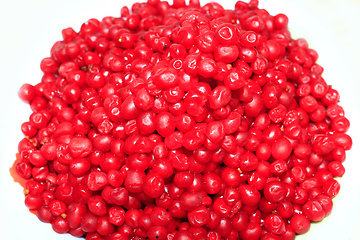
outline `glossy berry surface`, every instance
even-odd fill
[[[149,0],[120,9],[120,16],[90,19],[81,25],[80,32],[68,27],[62,31],[62,39],[53,45],[49,56],[41,60],[40,67],[44,75],[37,85],[24,84],[18,91],[19,98],[30,105],[32,113],[20,127],[25,137],[19,142],[16,166],[17,175],[26,180],[24,191],[26,208],[35,212],[40,221],[51,224],[54,231],[59,234],[68,233],[76,237],[107,240],[130,239],[134,240],[223,239],[292,239],[309,231],[312,222],[319,222],[332,213],[333,199],[340,191],[339,178],[345,174],[346,151],[352,148],[352,138],[346,134],[351,125],[339,103],[340,94],[321,77],[323,69],[317,62],[318,55],[304,39],[293,39],[288,29],[289,18],[284,14],[270,15],[266,10],[258,8],[258,1],[252,0],[248,3],[238,1],[233,10],[224,9],[219,3],[213,2],[201,6],[198,0],[174,0],[172,4],[164,1]]]

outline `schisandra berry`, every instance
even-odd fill
[[[30,105],[33,112],[20,128],[26,137],[19,142],[16,169],[19,176],[27,181],[24,191],[26,207],[35,211],[42,222],[51,223],[54,231],[88,239],[148,239],[153,240],[176,239],[294,239],[296,235],[308,232],[312,222],[318,222],[331,213],[333,205],[332,199],[340,192],[340,183],[333,177],[343,177],[346,152],[352,148],[352,139],[346,133],[351,125],[339,103],[339,93],[324,81],[321,75],[324,69],[317,63],[318,55],[304,39],[292,39],[287,27],[289,20],[285,14],[270,15],[266,10],[258,8],[258,1],[236,2],[234,10],[226,10],[219,4],[214,2],[201,6],[198,0],[190,0],[189,5],[182,0],[175,0],[172,5],[165,1],[149,0],[145,3],[136,3],[129,9],[123,6],[118,17],[106,17],[101,20],[90,19],[82,25],[79,33],[68,27],[62,31],[63,39],[53,45],[50,56],[41,61],[40,67],[44,74],[41,82],[36,85],[24,84],[18,92],[19,97]]]

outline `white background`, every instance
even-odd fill
[[[17,96],[18,89],[24,83],[37,84],[41,78],[41,72],[39,66],[41,59],[49,56],[50,48],[54,42],[61,39],[61,29],[72,26],[78,32],[82,23],[91,17],[100,19],[106,16],[119,16],[121,6],[134,1],[125,1],[65,0],[59,1],[31,0],[0,0],[0,79],[1,83],[0,94],[0,239],[16,240],[25,239],[63,239],[75,239],[68,235],[58,235],[53,232],[50,225],[42,223],[33,215],[29,213],[23,202],[24,197],[20,186],[12,181],[8,170],[14,160],[17,149],[17,144],[23,137],[20,130],[21,123],[27,120],[31,112],[29,106],[21,102]],[[310,47],[316,49],[320,55],[318,63],[326,69],[323,76],[341,95],[341,102],[351,123],[349,134],[354,138],[354,149],[347,153],[347,159],[345,163],[346,173],[341,181],[342,187],[339,195],[335,200],[335,206],[332,214],[322,222],[313,226],[308,234],[299,237],[298,239],[360,239],[359,203],[360,178],[358,157],[360,152],[359,137],[360,129],[357,125],[360,121],[359,113],[360,91],[359,77],[360,55],[360,2],[356,0],[261,0],[260,6],[269,10],[270,14],[285,13],[290,17],[290,29],[294,38],[302,37],[308,40]],[[235,1],[219,1],[227,8],[233,8]]]

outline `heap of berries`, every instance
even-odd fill
[[[345,151],[352,147],[352,140],[346,133],[350,125],[339,102],[339,93],[321,78],[323,68],[317,64],[318,54],[302,39],[293,40],[287,28],[288,18],[283,13],[272,17],[265,9],[258,9],[258,0],[252,0],[248,3],[237,1],[234,10],[225,10],[220,4],[213,2],[201,7],[198,0],[191,0],[188,6],[184,0],[175,0],[171,6],[167,1],[149,0],[147,3],[134,3],[130,10],[126,7],[121,8],[121,17],[106,17],[101,20],[91,19],[83,24],[78,33],[71,28],[62,30],[63,40],[56,42],[51,49],[51,57],[42,59],[40,66],[44,73],[40,83],[35,85],[25,84],[19,90],[19,98],[29,103],[33,112],[20,128],[26,137],[20,141],[18,148],[20,160],[15,167],[19,176],[27,180],[25,191],[25,205],[34,211],[42,222],[51,223],[54,231],[92,240],[148,239],[153,240],[212,240],[294,239],[297,234],[304,234],[309,230],[311,222],[318,222],[330,214],[333,206],[332,199],[339,193],[340,185],[334,178],[344,176]]]

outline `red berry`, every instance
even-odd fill
[[[19,89],[18,94],[21,100],[28,103],[32,102],[36,95],[36,91],[34,87],[35,86],[33,86],[29,84],[25,84]]]
[[[296,214],[291,218],[290,223],[290,225],[295,232],[295,233],[299,234],[303,234],[309,231],[310,227],[310,220],[307,219],[304,215],[300,214]]]
[[[25,137],[19,144],[16,173],[25,180],[25,205],[31,210],[37,210],[37,217],[44,222],[51,223],[54,231],[88,239],[172,239],[294,239],[296,234],[304,234],[310,229],[310,222],[318,222],[331,213],[333,205],[332,199],[340,192],[340,183],[333,178],[345,175],[346,151],[352,148],[352,138],[346,134],[350,126],[342,107],[338,105],[340,95],[321,76],[324,69],[316,63],[318,56],[305,39],[292,40],[288,28],[288,18],[285,14],[270,15],[266,10],[258,8],[258,1],[237,2],[234,10],[225,10],[220,4],[212,2],[200,7],[199,0],[174,0],[171,6],[167,1],[149,0],[120,9],[121,17],[105,17],[100,21],[93,18],[84,23],[78,33],[69,27],[62,31],[62,39],[53,45],[50,56],[41,61],[40,68],[44,73],[39,84],[23,84],[18,93],[20,99],[29,104],[33,113],[20,127]]]

